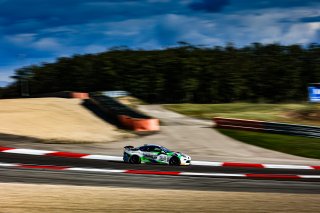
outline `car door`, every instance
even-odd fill
[[[159,147],[155,146],[149,146],[148,149],[149,147],[149,151],[148,155],[150,159],[151,161],[152,159],[152,162],[156,163],[157,161],[158,156],[161,150],[160,151]]]
[[[159,157],[161,153],[161,148],[158,146],[147,146],[147,148],[145,150],[144,155],[145,159],[146,159],[153,163],[162,163],[160,162],[159,161]],[[164,157],[160,158],[163,159],[163,158]]]
[[[144,146],[139,149],[142,151],[143,157],[147,160],[151,162],[154,162],[156,158],[156,156],[153,151],[154,149],[154,147],[150,146]]]

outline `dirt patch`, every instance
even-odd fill
[[[128,137],[130,135],[120,131],[115,127],[94,116],[90,111],[81,106],[82,100],[76,99],[50,98],[33,98],[31,99],[14,99],[0,100],[0,116],[1,122],[0,129],[0,133],[25,136],[42,139],[47,142],[51,143],[62,142],[66,143],[75,142],[105,142],[118,140],[124,137]]]
[[[184,190],[164,190],[100,187],[71,186],[28,184],[12,184],[0,183],[0,212],[13,213],[22,213],[27,212],[31,213],[54,212],[88,212],[92,213],[101,212],[247,212],[318,212],[320,205],[320,195],[275,193],[219,192],[190,191]]]

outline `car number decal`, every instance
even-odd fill
[[[160,161],[166,161],[167,157],[166,155],[160,155],[159,158]]]

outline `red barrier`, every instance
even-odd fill
[[[136,131],[159,131],[160,129],[159,120],[157,119],[138,119],[132,118],[128,116],[124,115],[119,115],[118,118],[120,122],[125,128],[130,129]]]
[[[120,122],[122,125],[123,126],[126,128],[131,129],[133,129],[133,119],[130,117],[126,115],[118,115],[118,118]]]
[[[160,130],[159,121],[158,119],[133,119],[133,129],[136,131],[158,131]]]
[[[216,126],[221,128],[228,129],[243,130],[254,131],[259,132],[263,131],[263,128],[258,128],[248,127],[240,126],[224,125],[218,125]]]
[[[71,98],[84,99],[89,99],[89,94],[87,93],[75,92],[71,92],[70,95]]]
[[[238,119],[228,118],[214,117],[213,120],[217,125],[218,126],[241,126],[246,127],[259,128],[257,129],[263,128],[263,121],[249,120]]]
[[[216,117],[212,119],[216,124],[217,127],[225,128],[230,129],[251,130],[249,131],[263,131],[264,127],[263,126],[264,121],[248,120],[239,119],[227,118]]]

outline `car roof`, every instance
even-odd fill
[[[162,146],[154,144],[144,144],[144,146],[155,146],[162,147]]]

